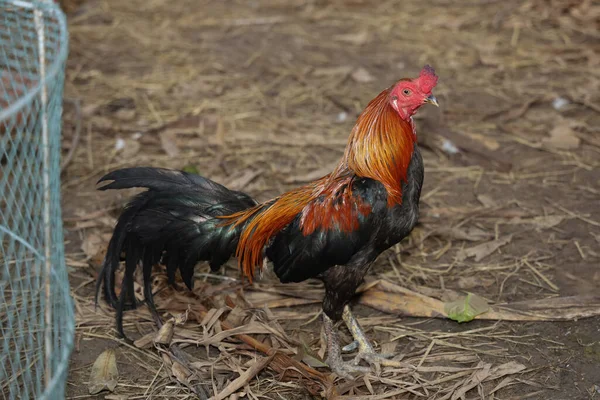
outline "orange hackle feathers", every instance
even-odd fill
[[[348,232],[358,228],[359,216],[368,215],[371,211],[370,205],[363,203],[361,199],[352,196],[352,180],[356,177],[370,178],[381,182],[388,192],[388,207],[402,202],[402,182],[407,180],[407,172],[416,140],[412,120],[403,120],[390,104],[390,89],[385,90],[370,102],[358,119],[351,133],[344,156],[334,171],[330,174],[314,182],[286,193],[275,199],[239,213],[224,217],[226,224],[246,224],[239,240],[236,253],[242,272],[252,282],[256,267],[263,267],[264,249],[272,238],[301,214],[301,222],[302,234],[308,235],[319,229],[337,229]],[[424,84],[431,77],[426,73]]]
[[[389,102],[389,89],[379,94],[367,107],[359,117],[351,133],[344,157],[344,161],[356,175],[373,179],[383,183],[388,193],[388,205],[400,204],[402,200],[401,186],[403,181],[406,181],[408,168],[416,139],[411,121],[404,121],[391,106]]]
[[[302,187],[290,192],[288,192],[277,198],[269,205],[260,205],[252,209],[228,216],[222,217],[230,220],[236,225],[246,223],[237,247],[236,256],[243,273],[252,282],[256,266],[262,266],[264,257],[263,252],[264,248],[270,239],[293,220],[311,200],[312,189]]]

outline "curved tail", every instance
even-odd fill
[[[153,311],[155,310],[151,286],[151,274],[153,266],[159,262],[165,263],[169,282],[173,283],[178,268],[186,286],[192,290],[194,267],[198,261],[208,261],[215,271],[235,253],[241,232],[246,224],[225,225],[220,217],[241,212],[258,205],[253,199],[244,193],[230,190],[223,186],[206,178],[185,172],[158,168],[138,167],[114,171],[101,178],[98,183],[112,181],[98,189],[101,190],[141,187],[149,189],[139,194],[130,201],[119,218],[110,241],[96,288],[96,303],[100,287],[104,283],[104,297],[117,311],[117,327],[120,334],[125,337],[122,326],[122,316],[124,310],[136,307],[134,292],[134,273],[140,262],[143,271],[144,293],[146,301]],[[115,274],[124,253],[125,270],[119,297],[115,290]]]

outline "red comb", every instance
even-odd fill
[[[424,93],[429,93],[436,85],[438,78],[435,74],[435,70],[429,65],[425,65],[421,71],[419,77],[417,81],[420,88]]]

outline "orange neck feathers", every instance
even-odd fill
[[[382,182],[388,193],[388,205],[400,204],[402,200],[401,186],[407,179],[407,173],[416,140],[412,120],[407,121],[402,119],[390,104],[389,89],[382,92],[370,102],[358,119],[351,133],[342,162],[338,168],[346,166],[358,176],[370,178]]]
[[[246,223],[240,237],[236,254],[243,273],[252,281],[256,267],[263,266],[264,249],[270,239],[301,214],[302,234],[309,235],[317,229],[331,229],[336,228],[344,231],[356,229],[359,215],[367,215],[371,210],[369,205],[352,196],[351,183],[355,176],[370,178],[382,182],[388,193],[388,205],[400,204],[402,200],[401,183],[407,180],[407,171],[412,155],[416,138],[411,120],[407,121],[402,119],[390,104],[390,90],[386,89],[370,102],[358,119],[351,133],[345,153],[339,164],[332,173],[316,181],[286,193],[271,201],[252,208],[223,218],[228,220],[224,224],[240,225]],[[333,201],[336,197],[348,200],[339,202]]]

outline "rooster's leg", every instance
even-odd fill
[[[362,372],[364,373],[369,372],[370,368],[361,367],[353,362],[344,362],[341,355],[341,350],[338,336],[333,320],[324,313],[323,315],[324,325],[327,343],[327,353],[328,353],[326,362],[334,373],[341,377],[348,379],[352,379],[351,372]]]
[[[392,354],[380,354],[375,352],[372,345],[364,333],[355,317],[353,315],[348,305],[345,305],[343,313],[343,319],[351,333],[355,341],[349,345],[344,347],[344,350],[352,350],[358,346],[358,353],[353,362],[356,364],[363,360],[376,365],[381,364],[386,365],[385,360],[393,356]]]

